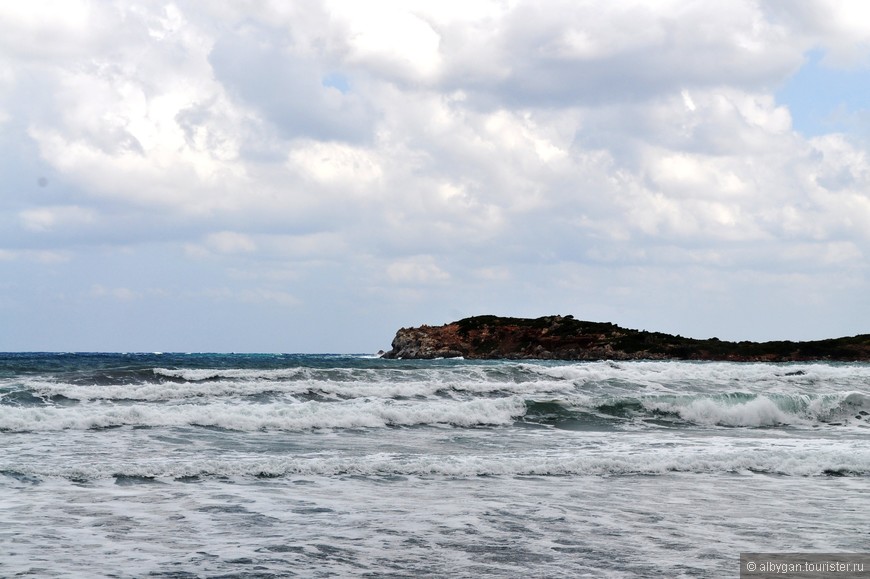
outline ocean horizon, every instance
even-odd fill
[[[497,577],[705,577],[738,576],[740,552],[860,552],[866,545],[867,480],[870,475],[870,363],[755,363],[648,361],[385,360],[373,354],[98,353],[0,353],[0,485],[2,512],[0,575],[28,577],[404,577],[408,576]]]

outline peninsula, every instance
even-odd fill
[[[549,316],[532,319],[482,315],[464,319],[440,326],[425,326],[399,329],[393,341],[391,350],[383,354],[384,359],[424,359],[462,357],[469,359],[647,360],[694,360],[760,362],[826,361],[870,361],[870,334],[814,341],[728,342],[717,338],[695,339],[661,333],[622,328],[614,324],[576,320],[571,316]]]

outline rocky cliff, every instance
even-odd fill
[[[663,359],[782,362],[824,360],[837,361],[870,361],[870,335],[805,342],[778,341],[772,342],[727,342],[715,338],[700,340],[660,333],[625,329],[610,323],[579,321],[570,316],[549,316],[533,319],[502,317],[486,315],[467,318],[441,326],[425,326],[399,329],[392,343],[392,349],[384,354],[384,358],[422,359],[460,357],[471,359],[515,359],[614,360]]]

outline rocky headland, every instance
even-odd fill
[[[695,339],[661,333],[626,329],[610,323],[579,321],[570,316],[549,316],[532,319],[486,315],[467,318],[440,326],[425,326],[399,329],[392,343],[392,349],[384,354],[383,358],[420,359],[463,357],[469,359],[645,360],[691,360],[765,362],[823,361],[870,361],[870,335],[802,342],[782,341],[760,342],[730,342],[717,339]]]

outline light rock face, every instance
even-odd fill
[[[403,328],[398,331],[392,343],[392,349],[382,357],[388,358],[421,359],[465,357],[469,349],[467,344],[461,344],[458,335],[458,327],[455,323],[437,327],[424,326],[417,328]]]
[[[472,359],[648,360],[664,359],[781,362],[822,360],[843,361],[870,361],[870,335],[811,342],[727,342],[716,339],[700,340],[659,333],[627,329],[611,324],[576,320],[571,316],[549,316],[533,319],[486,316],[476,316],[441,326],[425,326],[399,329],[392,343],[392,349],[384,354],[383,358],[422,359],[461,357]]]

